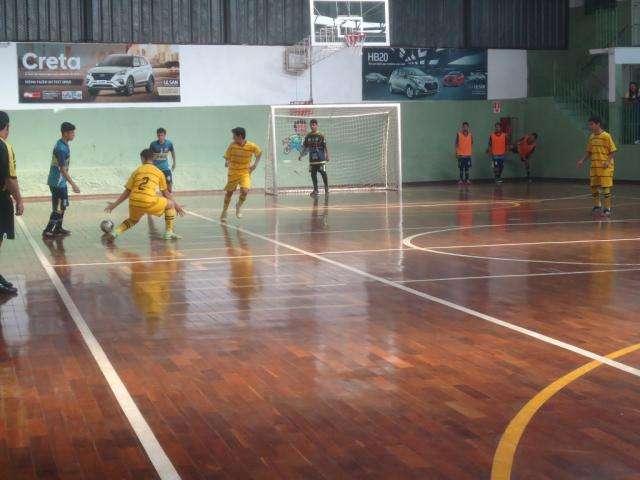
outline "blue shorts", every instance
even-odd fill
[[[165,177],[168,184],[172,184],[173,182],[172,170],[161,170]]]
[[[52,212],[61,212],[65,210],[69,206],[69,202],[68,191],[67,187],[51,187],[50,185],[50,189],[52,198]]]
[[[507,157],[503,156],[494,156],[493,159],[494,166],[500,166],[500,167],[504,165],[505,159]]]
[[[470,157],[458,157],[458,165],[460,169],[467,169],[471,168],[472,164],[472,158]]]

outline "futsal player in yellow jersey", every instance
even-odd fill
[[[225,166],[228,170],[228,181],[225,187],[226,192],[223,209],[220,219],[222,222],[226,222],[227,216],[227,211],[234,192],[239,186],[240,194],[236,207],[236,216],[241,219],[242,215],[240,210],[247,197],[251,184],[251,174],[257,167],[260,161],[262,153],[260,147],[256,144],[246,140],[246,132],[244,128],[240,127],[232,128],[233,141],[229,146],[224,154],[225,162]],[[252,160],[255,155],[255,160],[252,165]]]
[[[593,213],[597,214],[601,212],[608,217],[611,215],[611,191],[613,183],[615,156],[617,148],[610,134],[602,129],[601,121],[599,117],[591,117],[588,124],[591,132],[588,142],[587,149],[585,153],[578,163],[579,168],[583,165],[586,160],[591,159],[590,172],[590,184],[594,202]],[[602,193],[603,200],[602,205],[600,199],[600,193]],[[602,208],[604,204],[604,211]]]
[[[154,154],[150,149],[145,149],[140,154],[142,165],[135,170],[125,185],[125,190],[115,202],[109,202],[105,211],[110,213],[122,203],[129,198],[129,217],[107,237],[112,240],[134,226],[146,214],[156,216],[165,215],[166,229],[164,240],[180,239],[179,235],[175,234],[173,230],[176,213],[184,216],[184,209],[173,199],[172,194],[168,189],[167,181],[163,173],[153,164]],[[157,194],[158,189],[162,192],[161,196]]]

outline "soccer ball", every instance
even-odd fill
[[[100,224],[100,229],[105,233],[110,233],[112,232],[114,227],[114,223],[110,220],[103,220]]]

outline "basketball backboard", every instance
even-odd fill
[[[389,11],[388,0],[310,0],[311,42],[314,46],[338,45],[345,42],[345,36],[354,33],[363,33],[365,37],[364,44],[368,46],[390,46],[390,40],[388,27],[389,23]]]

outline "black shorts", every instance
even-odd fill
[[[14,220],[14,206],[12,200],[7,192],[0,192],[0,238],[15,239]]]
[[[309,171],[313,173],[314,171],[317,172],[324,172],[325,170],[325,163],[320,163],[322,164],[310,164],[309,169]]]
[[[69,206],[69,202],[68,191],[67,187],[50,187],[52,198],[52,212],[61,212],[65,210]]]
[[[172,170],[161,170],[164,175],[166,180],[168,184],[172,184],[173,182]]]
[[[458,157],[458,165],[460,169],[467,169],[471,168],[472,164],[472,158],[470,157]]]

